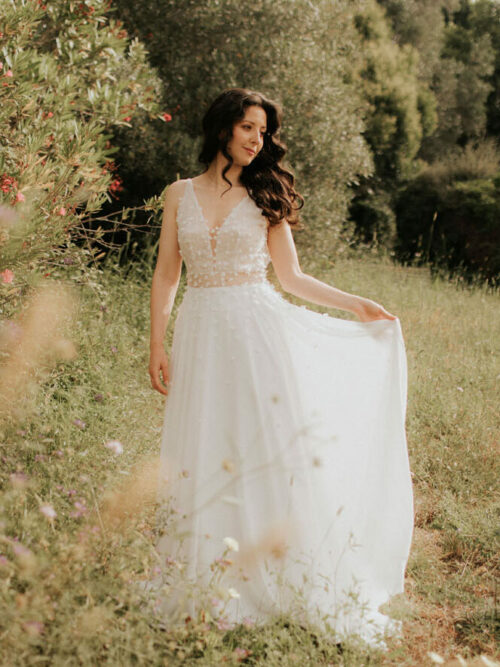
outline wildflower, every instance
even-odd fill
[[[111,440],[104,444],[104,446],[111,450],[114,454],[119,455],[123,453],[123,446],[119,441],[115,440]]]
[[[40,634],[44,632],[44,624],[39,621],[27,621],[22,624],[23,629],[30,635],[35,636]]]
[[[0,273],[1,278],[2,276],[2,281],[5,283],[12,283],[14,274],[13,273],[10,269],[6,269]]]
[[[67,211],[65,207],[61,206],[57,211],[57,214],[61,216],[65,216]]]
[[[218,629],[221,630],[227,630],[231,628],[231,624],[228,620],[224,618],[221,618],[217,620],[216,624]]]
[[[28,477],[25,473],[21,472],[16,472],[18,473],[12,473],[10,476],[10,480],[12,484],[15,488],[23,488],[27,485]]]
[[[172,116],[168,113],[166,113],[166,112],[162,114],[163,119],[167,122],[171,121],[172,120]]]
[[[5,76],[8,77],[13,77],[13,73],[10,69],[6,71]]]
[[[236,647],[233,652],[238,659],[240,661],[245,658],[249,656],[252,652],[247,649],[239,647]]]
[[[118,351],[116,347],[117,346],[111,346],[111,348],[110,348],[113,353],[116,353]]]
[[[85,422],[78,418],[76,418],[73,420],[73,424],[78,427],[82,430],[84,430],[86,426]]]
[[[22,544],[18,542],[15,542],[12,547],[13,549],[14,554],[18,556],[27,556],[31,554],[32,552],[26,547]]]
[[[231,537],[225,537],[223,541],[224,543],[230,550],[235,551],[239,551],[239,544],[237,540]]]
[[[240,598],[240,595],[238,591],[232,587],[230,587],[227,592],[231,598],[236,598],[234,599]]]
[[[16,201],[25,201],[25,197],[22,192],[17,192],[16,197]]]
[[[40,506],[40,510],[42,514],[52,521],[57,515],[57,514],[53,507],[49,504],[44,504]]]

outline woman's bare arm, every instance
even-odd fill
[[[150,307],[150,357],[149,372],[153,388],[166,395],[169,391],[164,388],[160,381],[160,370],[166,386],[169,382],[168,359],[164,349],[164,337],[174,302],[181,274],[182,260],[178,244],[176,219],[179,200],[185,186],[185,182],[177,181],[168,186],[165,195],[157,261],[152,280]]]
[[[325,283],[301,271],[294,241],[290,227],[286,221],[282,221],[279,225],[269,226],[268,237],[268,247],[274,269],[283,290],[289,293],[319,305],[336,308],[354,313],[363,321],[378,319],[396,319],[396,317],[387,311],[379,304],[369,299],[348,293]]]

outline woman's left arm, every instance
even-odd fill
[[[270,226],[268,232],[268,247],[274,270],[283,290],[293,295],[319,305],[336,308],[354,313],[362,321],[367,321],[381,319],[396,319],[396,317],[387,311],[379,304],[369,299],[346,292],[331,286],[307,274],[303,273],[300,267],[293,236],[288,222],[284,220],[277,225]]]

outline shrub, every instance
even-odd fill
[[[46,5],[31,0],[19,3],[11,0],[0,5],[0,125],[5,129],[1,137],[0,166],[0,261],[0,301],[17,308],[23,290],[37,280],[38,272],[47,276],[77,261],[82,253],[92,254],[92,246],[88,239],[79,251],[73,243],[86,217],[97,211],[120,187],[111,157],[116,150],[109,141],[111,126],[128,124],[137,109],[142,108],[152,114],[159,111],[155,99],[162,84],[146,61],[144,47],[136,40],[131,42],[118,21],[106,17],[110,4],[104,0],[94,0],[77,4],[58,0]]]
[[[399,258],[405,262],[430,263],[434,268],[443,267],[451,273],[460,272],[469,279],[476,275],[485,278],[492,283],[497,283],[500,273],[500,157],[493,141],[482,141],[474,147],[469,146],[453,156],[445,158],[424,169],[418,176],[400,191],[396,204],[396,211],[398,238],[396,252]]]

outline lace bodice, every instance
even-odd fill
[[[178,207],[177,219],[179,248],[187,269],[187,284],[194,287],[203,287],[235,285],[266,281],[266,271],[270,258],[267,246],[267,227],[266,220],[261,211],[248,194],[230,212],[219,226],[211,230],[206,222],[191,179],[188,179]]]

